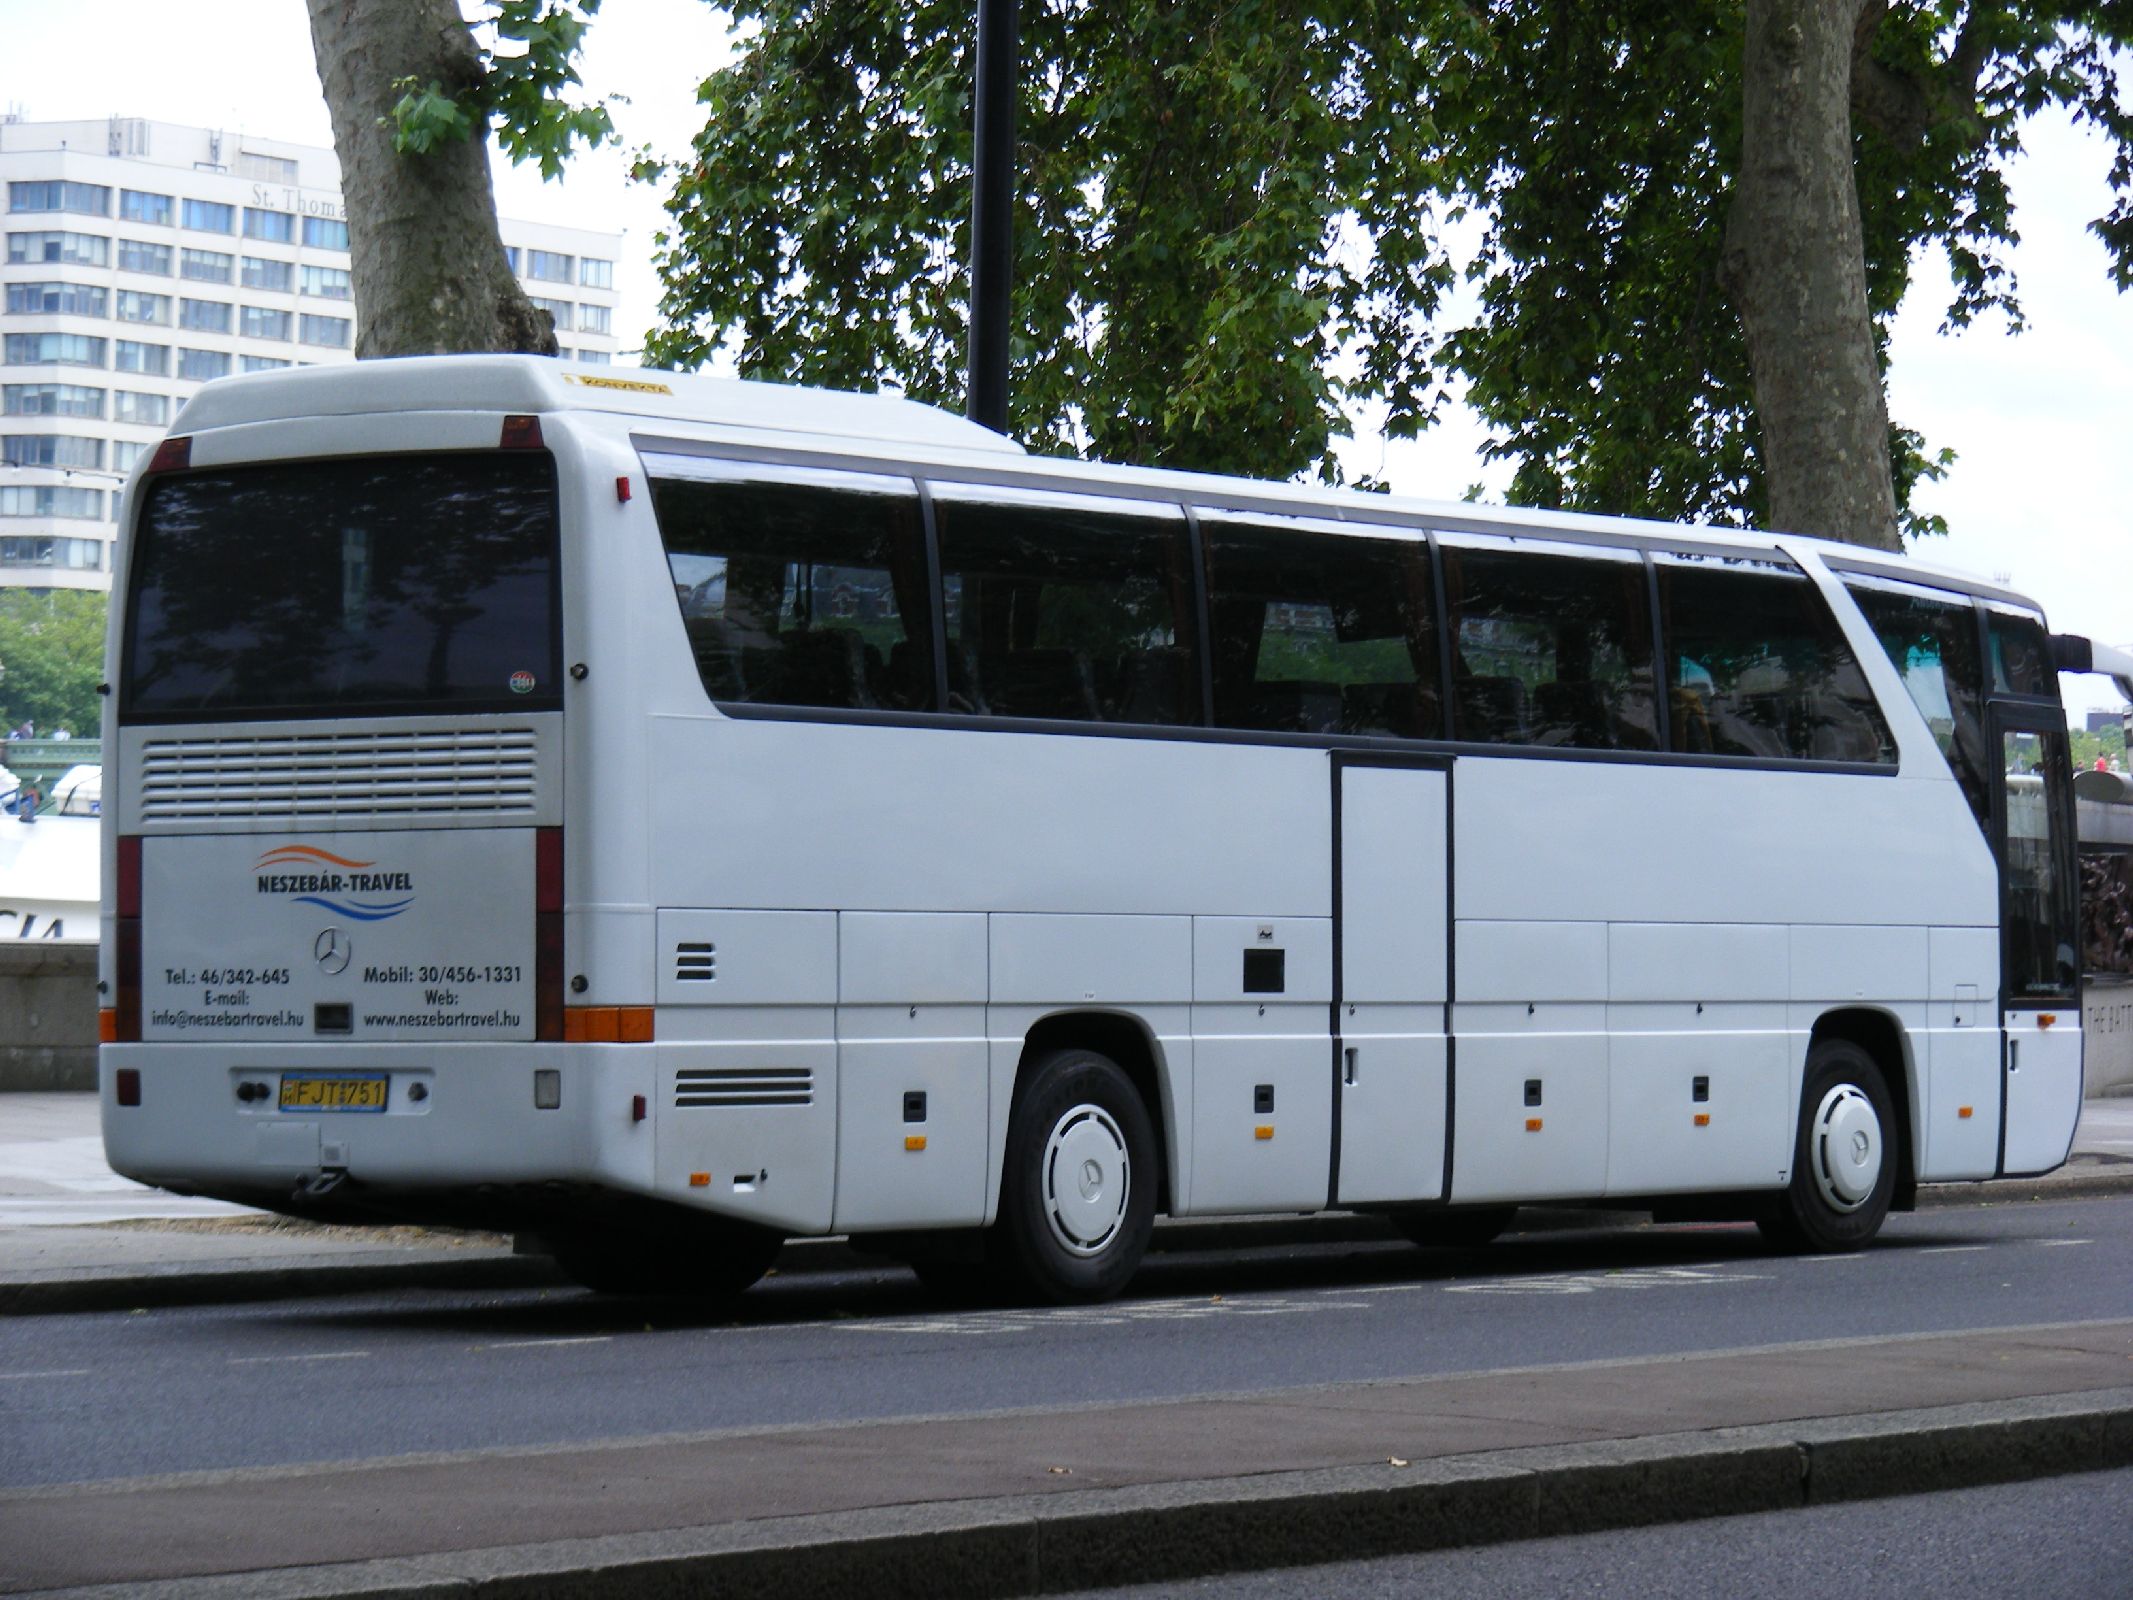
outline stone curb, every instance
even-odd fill
[[[1576,1445],[1500,1451],[1432,1461],[915,1506],[155,1583],[39,1591],[23,1600],[106,1600],[150,1594],[170,1600],[465,1600],[625,1600],[754,1595],[982,1600],[1406,1554],[2121,1468],[2133,1465],[2133,1387],[2105,1391]]]
[[[0,1317],[232,1303],[422,1288],[481,1290],[558,1287],[568,1283],[547,1257],[496,1252],[414,1250],[399,1260],[292,1259],[270,1265],[220,1267],[206,1263],[150,1272],[105,1269],[0,1282]],[[1158,1252],[1253,1249],[1396,1242],[1402,1235],[1378,1215],[1339,1214],[1161,1223],[1152,1249]],[[1919,1209],[2085,1198],[2133,1193],[2133,1163],[2064,1171],[2041,1179],[1931,1185],[1920,1190]],[[783,1273],[881,1269],[891,1258],[855,1251],[841,1240],[795,1240],[778,1264]],[[1594,1226],[1622,1213],[1588,1209],[1555,1211],[1534,1207],[1521,1218],[1523,1232]]]

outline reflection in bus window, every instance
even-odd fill
[[[1428,546],[1412,538],[1359,536],[1353,527],[1334,534],[1291,519],[1202,514],[1213,644],[1215,722],[1228,728],[1441,738],[1442,713]]]
[[[1447,542],[1443,550],[1452,633],[1455,736],[1461,740],[1596,749],[1652,750],[1658,744],[1647,584],[1641,558],[1597,550],[1573,555],[1525,549],[1470,548]]]
[[[979,499],[940,485],[935,506],[942,574],[950,709],[993,716],[1169,725],[1198,723],[1200,696],[1191,636],[1192,590],[1182,514],[1104,502],[1018,500],[1011,491],[989,490]]]
[[[930,710],[933,702],[933,667],[925,594],[922,524],[915,489],[908,480],[829,472],[729,467],[707,460],[688,463],[689,477],[655,477],[653,500],[673,582],[703,686],[714,701],[856,709]]]
[[[1975,606],[1967,596],[1934,593],[1906,585],[1864,579],[1852,581],[1851,591],[1947,760],[1981,827],[1989,826],[1993,778],[1984,718],[1984,690]]]
[[[1676,752],[1894,765],[1895,747],[1851,649],[1807,577],[1787,561],[1671,553],[1655,555],[1666,647],[1672,744]]]

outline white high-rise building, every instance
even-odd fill
[[[356,332],[339,164],[332,150],[175,124],[114,117],[72,122],[0,122],[0,191],[5,201],[4,307],[0,307],[0,587],[108,589],[119,487],[139,457],[161,437],[186,396],[206,380],[238,372],[352,360]],[[535,304],[551,311],[565,356],[608,363],[615,353],[613,268],[621,235],[501,218],[506,253]]]

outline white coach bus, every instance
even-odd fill
[[[927,1278],[1067,1301],[1114,1295],[1137,1267],[1155,1215],[1380,1211],[1423,1242],[1484,1240],[1522,1203],[1582,1201],[1756,1221],[1789,1248],[1856,1248],[1924,1182],[2044,1172],[2066,1159],[2083,1091],[2068,756],[2056,669],[2092,661],[2017,594],[1898,558],[1810,540],[1448,504],[1031,457],[980,427],[913,402],[478,356],[266,373],[206,386],[128,490],[112,616],[105,814],[103,1129],[112,1165],[142,1182],[331,1219],[418,1219],[535,1232],[590,1286],[728,1292],[757,1278],[786,1237],[842,1233],[913,1262]]]

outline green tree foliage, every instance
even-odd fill
[[[1452,38],[1461,65],[1442,79],[1434,108],[1448,171],[1486,221],[1485,246],[1474,265],[1484,316],[1447,340],[1446,362],[1471,378],[1470,401],[1497,432],[1496,454],[1517,461],[1512,500],[1672,518],[1759,522],[1767,506],[1745,343],[1719,273],[1732,181],[1741,160],[1741,6],[1728,0],[1622,0],[1594,6],[1494,0],[1484,34]],[[1946,321],[1959,327],[1992,308],[2021,323],[2016,284],[2003,255],[2016,236],[2006,174],[2030,115],[2065,105],[2116,140],[2115,204],[2093,229],[2113,250],[2121,287],[2133,279],[2133,207],[2128,206],[2130,117],[2114,59],[2133,22],[2126,6],[2024,4],[2022,0],[1864,1],[1855,28],[1852,110],[1867,296],[1884,371],[1889,323],[1910,282],[1912,262],[1926,247],[1945,251],[1956,290]],[[1898,424],[1890,437],[1896,492],[1909,532],[1943,531],[1908,507],[1915,484],[1941,476],[1951,458]]]
[[[1429,113],[1435,65],[1424,24],[1452,29],[1459,8],[1258,0],[1216,5],[1045,3],[1023,7],[1010,430],[1030,444],[1146,463],[1275,477],[1334,469],[1328,446],[1354,403],[1382,399],[1403,424],[1428,414],[1435,391],[1424,322],[1450,278],[1432,243],[1439,176]],[[746,376],[863,389],[892,385],[920,399],[958,407],[964,392],[974,29],[968,0],[741,0],[739,58],[700,90],[709,120],[674,179],[662,257],[665,326],[648,342],[648,361],[691,367],[729,340]]]
[[[106,598],[102,593],[68,590],[41,593],[0,590],[0,726],[0,733],[32,720],[41,736],[65,728],[78,736],[94,738],[100,734],[101,701],[95,690],[102,677]]]
[[[392,108],[395,147],[404,153],[424,154],[447,140],[464,140],[493,129],[497,144],[515,163],[536,160],[545,179],[554,179],[577,144],[593,148],[616,138],[610,114],[605,104],[572,102],[567,96],[581,81],[574,62],[586,31],[602,0],[486,0],[493,13],[482,19],[511,50],[481,46],[476,74],[471,83],[448,85],[442,80],[401,77],[392,85],[401,96]]]

